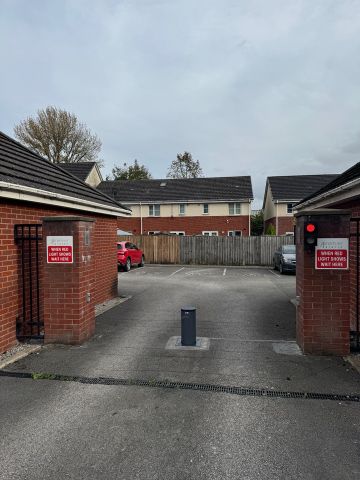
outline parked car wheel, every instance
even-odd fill
[[[125,271],[128,272],[130,271],[131,267],[131,259],[129,258],[127,258],[125,266]]]
[[[138,266],[141,267],[145,266],[144,265],[144,262],[145,258],[144,260],[144,255],[142,255],[141,260],[141,261]]]

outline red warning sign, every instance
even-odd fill
[[[318,269],[336,269],[336,270],[349,268],[349,243],[347,238],[338,238],[320,239],[319,237],[317,246],[315,250],[315,268]]]
[[[60,264],[69,263],[73,263],[73,236],[46,236],[47,246],[47,263],[62,263]]]

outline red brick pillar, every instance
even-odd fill
[[[349,270],[315,270],[315,252],[309,252],[304,247],[304,223],[308,221],[316,223],[318,231],[318,238],[349,238],[350,212],[342,210],[316,210],[296,213],[296,251],[297,255],[296,278],[297,293],[299,302],[297,309],[297,341],[304,353],[311,354],[337,355],[341,356],[349,354],[350,348],[350,277]]]
[[[49,217],[43,218],[44,270],[44,279],[43,286],[45,343],[79,344],[93,335],[95,328],[94,293],[95,281],[95,269],[93,243],[94,220],[86,218],[68,216],[70,217]],[[72,251],[72,263],[70,254],[70,246],[71,240],[73,244]],[[60,247],[65,244],[65,248]]]

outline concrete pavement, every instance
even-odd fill
[[[1,422],[0,426],[1,464],[0,478],[13,479],[63,478],[84,479],[110,478],[125,479],[219,479],[351,479],[360,476],[359,447],[360,429],[359,404],[333,401],[243,397],[205,392],[159,389],[134,386],[84,385],[68,382],[5,378],[0,377]],[[295,307],[289,302],[294,296],[295,277],[280,276],[266,269],[182,267],[167,267],[147,267],[118,275],[121,294],[133,295],[131,299],[98,317],[96,338],[81,347],[49,347],[14,364],[7,370],[125,378],[158,379],[324,393],[359,393],[359,375],[342,359],[299,356],[294,342],[295,328]],[[191,304],[198,308],[198,336],[210,337],[210,350],[198,352],[164,350],[170,336],[179,335],[181,306]]]

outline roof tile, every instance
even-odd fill
[[[110,196],[121,202],[127,203],[150,202],[159,202],[174,201],[174,202],[222,200],[223,201],[248,201],[253,198],[252,186],[250,176],[237,176],[235,177],[221,177],[174,179],[141,180],[133,181],[128,180],[110,181],[104,181],[99,184],[98,189]]]
[[[290,201],[298,201],[325,186],[338,177],[338,174],[322,174],[320,175],[305,175],[283,176],[272,176],[267,178],[269,182],[273,199],[275,200]]]
[[[127,208],[108,196],[103,193],[88,185],[63,169],[59,165],[54,164],[28,149],[0,131],[0,181],[6,182],[18,185],[30,187],[46,191],[60,194],[116,208]]]
[[[96,164],[96,162],[80,162],[76,163],[65,163],[61,165],[61,168],[65,170],[69,173],[77,177],[83,181],[85,181],[93,168]]]
[[[303,197],[302,198],[300,203],[307,201],[317,196],[332,190],[358,178],[360,178],[360,161],[343,173],[337,176],[331,181],[321,188],[320,188],[308,195]]]

